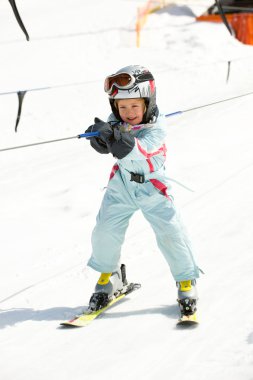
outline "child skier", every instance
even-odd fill
[[[167,261],[178,288],[178,300],[182,314],[190,315],[195,313],[197,297],[196,280],[199,276],[199,270],[195,262],[188,238],[180,220],[172,200],[168,193],[168,182],[165,171],[166,148],[164,142],[166,135],[165,118],[159,112],[156,102],[156,90],[154,78],[149,70],[139,65],[123,67],[115,74],[108,76],[105,80],[104,90],[108,94],[112,113],[106,123],[95,117],[95,124],[89,127],[85,132],[98,132],[98,136],[90,138],[90,145],[101,154],[111,153],[117,160],[112,169],[107,189],[103,199],[92,236],[92,254],[88,262],[88,266],[101,273],[90,301],[90,310],[97,310],[103,307],[113,298],[126,290],[127,284],[124,265],[120,265],[121,256],[121,249],[130,218],[136,210],[140,209],[155,233],[158,246]]]

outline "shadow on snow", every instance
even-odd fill
[[[9,326],[13,326],[18,323],[29,321],[61,321],[70,319],[74,316],[82,313],[86,308],[85,306],[79,306],[74,308],[68,307],[57,307],[41,310],[37,310],[30,308],[20,308],[4,309],[0,310],[0,329],[2,329]],[[110,309],[104,313],[100,318],[106,319],[107,318],[111,319],[122,318],[132,316],[139,316],[155,314],[159,314],[173,319],[178,317],[178,305],[164,305],[159,307],[128,311],[124,312],[109,312],[114,309],[114,306],[110,307]],[[121,305],[126,301],[128,300],[122,300]]]

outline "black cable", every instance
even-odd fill
[[[219,12],[224,24],[228,30],[231,35],[233,36],[233,34],[226,17],[221,4],[220,0],[215,0],[216,4],[218,8]]]
[[[15,0],[9,0],[9,2],[12,8],[16,19],[20,27],[24,33],[26,37],[27,41],[29,41],[29,36],[25,27],[19,13],[16,5]]]

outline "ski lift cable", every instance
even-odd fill
[[[227,98],[213,102],[203,105],[194,107],[180,111],[176,111],[176,112],[165,115],[166,117],[173,116],[178,114],[182,114],[188,112],[203,108],[215,105],[221,103],[237,99],[243,97],[251,95],[253,95],[253,91],[243,94],[228,98]]]
[[[82,134],[75,136],[61,138],[57,139],[38,142],[22,145],[11,147],[0,149],[0,152],[24,148],[35,146],[52,143],[57,142],[74,139],[81,138],[87,138],[94,137],[98,136],[98,132],[92,132],[90,133]]]
[[[87,139],[93,137],[97,137],[99,136],[99,132],[88,132],[90,133],[86,133],[80,134],[76,136],[66,137],[57,139],[38,142],[22,145],[10,147],[0,149],[0,152],[8,151],[13,150],[35,146],[46,144],[63,141],[74,139],[86,138]],[[173,112],[165,115],[166,118],[171,117],[199,109],[207,107],[216,105],[221,103],[230,101],[241,98],[246,96],[253,95],[253,91],[247,93],[228,98],[198,106],[179,111]]]
[[[15,94],[22,91],[28,92],[37,91],[49,90],[51,89],[58,88],[79,86],[88,84],[97,83],[101,81],[99,80],[92,80],[88,81],[74,82],[49,86],[33,88],[22,90],[18,90],[8,91],[0,93],[0,95],[8,95]]]
[[[37,87],[10,91],[0,92],[0,96],[3,95],[9,95],[16,94],[19,92],[26,92],[39,91],[48,90],[67,87],[81,86],[84,85],[96,83],[103,81],[103,79],[94,79],[94,80],[75,82],[66,83],[47,86],[41,87]],[[167,70],[176,71],[182,71],[191,70],[195,68],[210,66],[217,64],[222,64],[227,63],[225,64],[230,64],[237,61],[248,60],[249,60],[253,59],[253,55],[248,55],[250,56],[243,57],[239,57],[228,60],[220,60],[212,62],[208,62],[200,65],[196,65],[173,68],[168,68],[157,70],[157,74],[164,74],[162,73],[169,71]]]

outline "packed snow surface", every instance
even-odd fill
[[[17,4],[31,40],[27,42],[14,17],[9,2],[0,0],[0,92],[9,94],[0,96],[0,149],[68,137],[73,139],[21,149],[0,152],[0,312],[0,337],[1,353],[0,376],[1,380],[96,380],[100,378],[114,380],[163,380],[253,380],[253,332],[252,291],[253,253],[252,228],[253,202],[252,105],[253,95],[241,96],[253,92],[253,47],[242,44],[230,35],[223,24],[196,22],[195,15],[205,11],[210,1],[176,1],[171,5],[149,16],[141,34],[141,47],[136,49],[135,25],[137,8],[144,5],[145,1],[117,0],[68,0],[40,1],[24,0]],[[109,156],[102,156],[91,149],[88,140],[74,138],[92,124],[95,116],[106,119],[110,111],[108,101],[103,89],[103,77],[129,64],[140,64],[148,67],[156,77],[158,106],[166,114],[184,110],[182,115],[168,118],[167,169],[172,185],[171,192],[179,208],[192,240],[198,265],[205,272],[198,281],[200,325],[195,329],[176,329],[178,314],[175,284],[168,267],[158,249],[151,229],[139,212],[132,218],[122,251],[122,260],[126,265],[128,280],[142,283],[142,288],[127,297],[88,327],[83,329],[65,330],[58,328],[60,322],[82,311],[88,302],[99,274],[85,266],[91,252],[90,236],[114,159]],[[17,132],[14,131],[18,103],[15,91],[31,89],[25,96],[21,120]],[[235,99],[199,108],[229,98]]]

